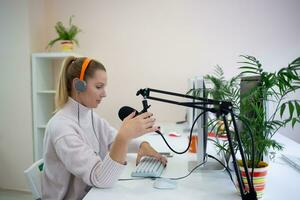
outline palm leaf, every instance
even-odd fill
[[[46,48],[53,46],[55,42],[59,41],[60,40],[62,39],[59,37],[55,39],[50,41],[48,44],[48,46]]]

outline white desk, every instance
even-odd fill
[[[89,193],[85,196],[84,200],[108,199],[137,200],[143,199],[147,200],[184,199],[197,200],[201,199],[206,200],[208,199],[237,200],[241,199],[237,191],[231,181],[226,171],[216,171],[212,172],[194,173],[186,178],[177,181],[177,188],[172,190],[161,190],[153,188],[153,180],[147,179],[128,181],[119,181],[113,188],[107,189],[92,188]],[[263,200],[273,200],[286,199],[293,200],[300,199],[300,174],[280,159],[280,152],[276,157],[275,162],[270,163],[270,167],[267,179],[267,184]],[[189,154],[177,155],[168,159],[168,165],[161,177],[180,177],[188,174],[187,166],[188,160],[194,160],[196,155],[188,153]],[[285,152],[291,153],[300,152],[300,145],[281,135],[277,135],[275,138],[286,146]],[[167,147],[159,135],[151,134],[143,137],[151,143],[158,151],[169,151]],[[186,133],[177,138],[167,138],[171,146],[180,151],[184,150],[187,144]],[[130,174],[135,165],[135,154],[128,154],[128,165],[121,178],[131,178]],[[163,131],[166,133],[173,129],[171,125]],[[208,153],[212,153],[211,150],[209,147]]]

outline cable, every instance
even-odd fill
[[[182,152],[179,152],[173,149],[168,143],[162,133],[159,133],[159,134],[163,139],[166,144],[169,148],[170,150],[177,154],[182,154],[187,152],[189,148],[191,143],[192,133],[195,125],[197,121],[206,111],[203,111],[198,115],[194,121],[190,131],[190,135],[189,142],[187,149]],[[215,160],[223,166],[226,170],[234,186],[236,186],[232,177],[232,175],[228,167],[226,166],[219,160],[213,156],[209,154],[206,156]],[[180,177],[173,178],[169,178],[169,179],[174,180],[178,180],[183,179],[187,177],[199,167],[206,163],[207,162],[206,158],[205,161],[194,167],[187,175]],[[162,177],[144,177],[140,178],[133,178],[123,179],[119,179],[119,181],[125,181],[136,180],[149,179],[164,178]],[[252,143],[252,158],[254,158],[254,142],[253,135],[252,131],[247,123],[245,123],[250,132],[250,135]],[[254,162],[252,162],[252,175],[254,172]],[[240,117],[233,113],[232,112],[233,116],[234,116],[243,121]],[[253,176],[251,176],[251,181],[253,186]],[[212,128],[212,130],[217,125],[215,124]]]
[[[196,166],[186,175],[181,177],[174,178],[170,178],[168,179],[174,180],[178,180],[183,179],[189,176],[190,174],[191,176],[191,173],[197,169],[199,167],[206,163],[207,162],[205,159],[205,161]]]
[[[205,160],[205,161],[201,163],[196,166],[186,175],[180,177],[172,178],[167,178],[173,180],[178,180],[183,179],[189,176],[198,168],[207,162],[207,160]],[[219,160],[213,156],[208,154],[207,155],[208,157],[216,160],[217,161],[225,168],[229,175],[231,180],[235,187],[235,184],[233,180],[232,175],[227,167]],[[120,181],[126,181],[137,180],[150,179],[165,178],[163,177],[143,177],[141,178],[133,178],[117,179]]]
[[[252,130],[247,122],[242,118],[233,112],[229,110],[225,110],[230,113],[235,117],[243,122],[244,126],[245,124],[246,126],[249,131],[249,135],[251,139],[251,167],[252,168],[251,173],[250,179],[252,186],[253,184],[253,178],[254,170],[255,154],[255,148],[253,134]],[[228,134],[230,134],[229,132]]]
[[[213,156],[209,154],[207,154],[208,157],[213,159],[220,163],[226,170],[228,173],[231,180],[234,185],[235,186],[236,186],[232,177],[232,175],[228,167],[225,166],[220,160]]]
[[[94,124],[93,109],[91,109],[91,118],[93,131],[96,138],[98,142],[99,146],[99,150],[98,154],[97,152],[94,152],[98,155],[100,155],[100,149],[101,151],[100,144],[100,140],[97,135],[95,129]],[[81,128],[80,123],[80,111],[79,102],[77,102],[77,114],[79,128],[80,126]]]
[[[184,151],[180,152],[177,151],[172,148],[168,143],[162,133],[159,132],[159,134],[163,139],[166,144],[170,150],[177,154],[182,154],[186,153],[189,149],[191,144],[192,137],[192,133],[195,125],[197,121],[206,111],[204,111],[200,113],[194,121],[192,126],[190,132],[189,142],[187,147]]]
[[[173,180],[178,180],[183,179],[189,176],[194,171],[199,167],[206,163],[208,161],[205,161],[201,163],[193,168],[187,175],[181,177],[171,178],[167,178]],[[126,181],[137,180],[148,179],[152,179],[154,180],[158,178],[165,178],[163,177],[144,177],[140,178],[132,178],[118,179],[120,181]]]
[[[234,181],[233,180],[232,175],[228,166],[225,166],[220,160],[213,156],[209,154],[205,154],[208,155],[206,156],[213,159],[220,163],[226,170],[228,173],[230,177],[230,178],[234,185],[235,185]],[[217,123],[215,123],[212,127],[210,132],[212,132],[217,125]],[[216,138],[218,141],[218,138],[216,134]]]
[[[79,111],[80,113],[79,103],[77,101],[77,112],[78,110],[77,114],[78,122],[79,128],[80,126],[80,116]]]
[[[118,179],[118,181],[125,181],[138,180],[150,179],[154,179],[156,177],[142,177],[140,178],[128,178]]]
[[[248,123],[239,116],[232,112],[228,111],[229,112],[233,114],[233,116],[237,118],[243,122],[246,126],[249,131],[249,135],[251,139],[251,168],[252,168],[251,173],[251,181],[250,179],[252,186],[253,184],[253,177],[254,169],[255,153],[254,154],[255,150],[254,141],[252,129],[250,127]],[[222,166],[223,165],[230,175],[230,177],[233,183],[234,183],[232,177],[231,173],[229,172],[229,171],[228,167],[225,167],[225,164],[224,166],[222,162]],[[216,160],[221,163],[221,162],[214,157],[212,156],[211,158],[215,159]],[[216,126],[214,124],[214,127],[212,129]],[[207,155],[210,157],[211,155]],[[229,132],[228,134],[230,134]]]
[[[168,178],[172,180],[177,180],[182,179],[187,177],[194,171],[199,167],[206,163],[207,161],[206,159],[205,161],[196,166],[186,175],[181,177],[173,178]],[[220,163],[226,170],[228,173],[231,180],[235,187],[235,184],[233,180],[232,175],[227,167],[219,160],[213,156],[209,154],[207,154],[208,157],[214,159]]]
[[[94,123],[93,110],[92,108],[91,111],[91,115],[92,123],[93,131],[97,140],[100,146],[100,140],[97,135],[95,130]],[[100,152],[100,148],[99,146],[99,150]]]

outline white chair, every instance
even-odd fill
[[[27,169],[24,172],[25,175],[27,179],[29,186],[30,189],[35,200],[41,200],[42,196],[41,189],[41,178],[43,170],[43,165],[44,163],[42,158],[34,163]]]

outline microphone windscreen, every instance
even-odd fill
[[[136,111],[136,116],[138,112],[133,108],[132,108],[128,106],[124,106],[121,108],[120,109],[118,113],[119,118],[123,121],[124,119],[125,118],[133,112]]]

